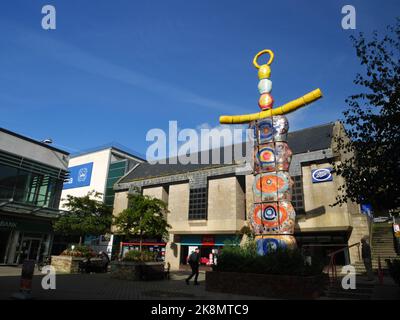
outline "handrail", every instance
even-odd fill
[[[337,280],[337,276],[336,259],[336,255],[341,252],[343,252],[348,249],[355,246],[359,247],[360,246],[360,242],[359,242],[335,251],[328,254],[328,255],[330,258],[330,262],[328,268],[328,277],[330,273],[331,270],[332,272],[332,277],[330,277],[331,284],[333,284],[333,282]],[[360,259],[360,253],[358,249],[358,255]]]
[[[330,256],[335,255],[340,252],[345,251],[345,249],[348,249],[352,247],[357,246],[359,247],[360,246],[360,242],[356,243],[355,243],[349,246],[347,246],[343,248],[330,253],[327,255]]]

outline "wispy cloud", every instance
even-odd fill
[[[146,75],[135,70],[122,67],[115,63],[108,61],[80,48],[60,40],[45,36],[33,31],[16,27],[20,35],[18,39],[19,45],[25,47],[27,51],[34,52],[42,55],[45,54],[51,59],[91,74],[97,75],[109,79],[117,81],[157,94],[170,97],[174,100],[200,107],[216,110],[221,112],[238,113],[244,112],[245,108],[240,106],[207,97],[192,91],[186,89],[182,86],[169,83],[153,77]]]

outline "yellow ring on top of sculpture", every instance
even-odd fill
[[[274,54],[272,50],[266,49],[261,51],[256,54],[253,60],[253,65],[258,69],[265,66],[268,66],[273,62],[274,58]],[[265,53],[268,53],[270,56],[270,58],[266,65],[262,65],[261,67],[260,66],[257,62],[258,58]]]

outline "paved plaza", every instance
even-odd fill
[[[32,298],[36,300],[132,300],[138,299],[155,300],[262,300],[267,298],[251,296],[209,292],[205,290],[205,272],[201,271],[199,277],[200,286],[194,286],[192,281],[188,286],[183,280],[189,275],[188,271],[171,272],[170,280],[156,281],[130,281],[111,278],[110,274],[58,274],[56,278],[56,290],[42,290],[41,282],[44,275],[35,270],[32,288]],[[400,299],[400,289],[389,276],[385,276],[383,284],[379,284],[377,280],[373,282],[367,282],[365,277],[359,276],[357,281],[360,288],[355,292],[353,297],[349,296],[350,291],[344,292],[340,290],[337,296],[321,296],[320,300],[343,299]],[[8,267],[2,266],[0,270],[0,300],[12,299],[12,295],[18,292],[20,281],[21,267]],[[364,287],[367,283],[368,290]],[[360,292],[365,294],[360,296]],[[368,291],[368,295],[364,292]]]
[[[92,299],[96,300],[100,299],[121,300],[141,299],[172,300],[186,299],[191,300],[238,300],[263,299],[259,297],[245,296],[228,294],[207,292],[205,289],[205,272],[201,271],[199,277],[200,285],[194,286],[192,281],[188,286],[184,280],[190,273],[188,272],[171,272],[170,280],[156,281],[131,281],[115,279],[111,278],[109,273],[105,274],[59,274],[56,278],[56,290],[44,290],[41,286],[41,281],[44,275],[35,270],[32,288],[32,297],[37,300],[70,300],[75,299],[79,300]],[[21,268],[15,267],[0,267],[0,300],[9,299],[13,293],[18,292],[21,272]]]

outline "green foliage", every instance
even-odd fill
[[[70,235],[83,236],[88,234],[93,235],[99,235],[104,234],[110,231],[112,219],[112,209],[103,203],[100,192],[98,193],[93,191],[82,197],[76,197],[69,195],[67,197],[67,201],[64,207],[69,212],[63,215],[55,221],[53,226],[55,231],[61,234]]]
[[[379,211],[396,210],[400,207],[400,186],[399,182],[400,170],[400,33],[400,19],[397,19],[396,24],[387,28],[387,34],[380,38],[375,31],[369,41],[362,33],[357,37],[351,38],[364,71],[356,76],[354,83],[360,86],[360,92],[349,97],[346,101],[348,107],[343,114],[345,132],[349,140],[344,136],[335,138],[339,150],[345,156],[341,163],[335,166],[336,172],[344,178],[345,184],[339,189],[344,194],[337,197],[335,205],[345,203],[349,200],[359,203],[364,202],[372,204],[375,212]]]
[[[400,260],[398,259],[390,260],[389,258],[387,261],[389,269],[389,272],[394,281],[400,286]]]
[[[244,226],[240,229],[239,234],[241,235],[245,235],[249,238],[253,238],[254,236],[254,234],[252,230],[249,226],[245,225],[247,226]]]
[[[170,226],[167,222],[165,216],[168,211],[167,208],[167,204],[161,200],[145,196],[139,193],[136,193],[129,196],[128,208],[124,210],[114,218],[114,225],[119,233],[129,237],[139,236],[141,240],[145,237],[166,237],[168,234],[168,229]]]
[[[218,258],[218,262],[214,269],[215,271],[236,272],[263,274],[292,275],[300,275],[304,276],[309,275],[317,275],[322,273],[323,265],[321,261],[313,260],[312,266],[306,265],[300,250],[278,250],[265,256],[261,256],[257,254],[257,249],[255,241],[249,241],[243,246],[225,246]]]
[[[95,257],[97,254],[89,247],[85,245],[75,245],[73,250],[72,247],[65,250],[61,253],[62,256],[66,256],[83,257],[89,258],[90,257]]]
[[[144,251],[130,250],[125,255],[123,259],[123,261],[130,261],[134,262],[139,261],[148,262],[152,262],[156,261],[157,253],[157,252]]]

